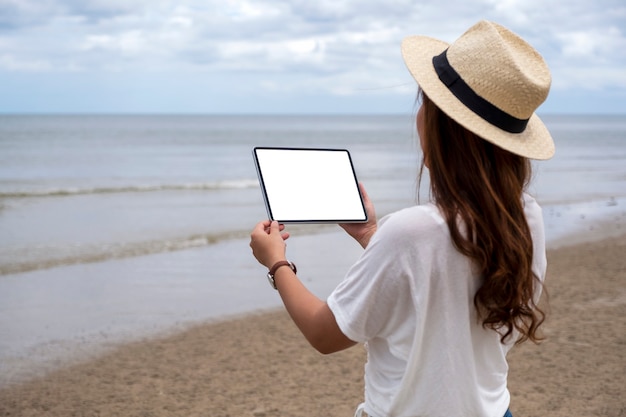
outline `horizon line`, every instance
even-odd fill
[[[339,117],[370,116],[403,116],[415,114],[416,110],[412,110],[404,112],[158,112],[154,111],[138,112],[130,112],[126,111],[116,112],[111,111],[87,112],[45,112],[41,111],[25,112],[8,112],[0,111],[0,117],[9,116],[212,116],[229,117],[233,116],[248,117],[290,117],[313,116],[321,116],[328,117],[335,116]],[[550,111],[546,112],[536,112],[539,117],[552,116],[609,116],[613,117],[626,116],[626,112],[585,112],[581,111],[567,112],[559,112]]]

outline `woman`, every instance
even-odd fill
[[[297,279],[294,266],[286,261],[284,240],[289,236],[278,223],[260,222],[252,232],[250,244],[257,261],[269,268],[288,312],[307,339],[319,352],[332,353],[365,341],[369,355],[365,370],[365,400],[356,415],[382,416],[510,416],[506,354],[513,345],[526,340],[539,341],[538,329],[544,318],[543,312],[536,305],[547,268],[541,209],[525,190],[531,175],[530,159],[549,159],[555,151],[549,132],[534,112],[547,96],[551,77],[544,60],[528,43],[498,24],[484,21],[477,23],[451,45],[423,36],[406,37],[401,46],[405,63],[419,85],[422,104],[417,115],[417,128],[424,156],[420,176],[425,166],[429,172],[432,203],[411,207],[392,214],[376,223],[373,205],[362,188],[370,220],[364,224],[341,225],[366,250],[325,303],[314,296]]]

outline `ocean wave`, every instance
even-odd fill
[[[54,188],[30,190],[0,191],[0,198],[53,197],[93,194],[134,193],[145,192],[170,191],[207,191],[236,189],[255,188],[259,186],[258,179],[243,179],[239,180],[227,180],[201,183],[140,185],[106,186],[98,187],[76,187]]]
[[[58,246],[39,245],[35,247],[25,247],[10,249],[5,248],[0,251],[0,276],[70,265],[94,263],[112,260],[144,256],[207,247],[233,240],[249,238],[250,230],[231,230],[222,232],[197,234],[176,238],[129,242],[123,242]],[[326,233],[335,229],[337,225],[329,224],[320,224],[312,228],[305,225],[290,225],[290,231],[299,235],[313,235]]]
[[[249,231],[231,231],[222,233],[206,234],[201,234],[166,240],[157,240],[136,242],[110,243],[99,245],[87,245],[64,247],[43,247],[38,250],[23,248],[19,253],[3,254],[5,259],[0,261],[0,276],[5,275],[52,268],[60,266],[100,262],[109,260],[135,257],[168,252],[204,247],[235,239],[241,239],[249,237]],[[7,259],[20,259],[20,261],[13,261]]]

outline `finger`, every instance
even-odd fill
[[[270,222],[268,220],[257,223],[253,229],[250,235],[252,240],[256,239],[257,236],[268,235],[269,231]]]
[[[359,189],[363,198],[364,203],[368,203],[370,200],[369,196],[367,192],[363,183],[361,182],[359,182]]]
[[[259,222],[255,227],[255,230],[259,230],[259,231],[263,230],[264,231],[270,224],[269,220]]]
[[[359,181],[358,186],[361,193],[364,199],[368,197],[368,196],[367,192],[363,183]]]
[[[250,234],[251,238],[254,238],[257,234],[266,232],[265,231],[265,229],[263,223],[257,223],[252,230]]]
[[[272,221],[270,225],[270,229],[269,233],[272,234],[276,233],[280,233],[280,227],[278,222],[276,221]]]

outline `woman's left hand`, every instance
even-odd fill
[[[377,231],[377,221],[374,206],[367,193],[362,183],[359,183],[359,188],[362,196],[364,205],[368,216],[368,221],[365,223],[343,223],[339,225],[364,248],[366,248],[372,236]]]
[[[251,233],[251,237],[250,246],[255,257],[260,263],[270,269],[277,261],[286,260],[286,246],[285,242],[289,237],[289,232],[283,232],[285,226],[275,221],[266,220],[259,223],[255,226]]]

